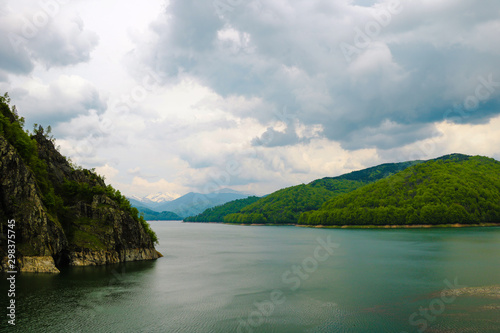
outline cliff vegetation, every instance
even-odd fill
[[[0,250],[0,257],[5,258],[6,248],[5,244],[8,220],[16,220],[15,232],[19,269],[26,271],[57,271],[57,267],[68,265],[93,265],[145,259],[155,259],[159,256],[154,247],[158,240],[156,235],[145,220],[121,193],[110,185],[106,185],[103,178],[91,170],[84,169],[73,164],[56,149],[49,129],[36,125],[32,133],[24,129],[24,118],[19,116],[15,107],[10,107],[10,97],[6,94],[0,97],[0,239],[2,243]],[[52,259],[53,267],[42,264],[38,268],[36,262],[47,263],[47,256]],[[4,259],[1,267],[6,268]]]

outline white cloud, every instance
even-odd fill
[[[154,182],[150,182],[147,180],[140,177],[134,177],[131,184],[123,186],[124,190],[130,193],[137,193],[137,195],[144,195],[161,192],[164,193],[170,193],[172,196],[177,197],[181,195],[179,193],[185,194],[186,188],[178,184],[169,182],[164,179]]]
[[[30,73],[38,62],[47,67],[73,65],[90,60],[90,53],[96,46],[98,42],[98,34],[85,29],[83,20],[71,10],[72,6],[56,0],[47,2],[22,1],[8,2],[1,14],[2,22],[0,26],[4,48],[2,54],[3,59],[6,55],[9,61],[5,63],[5,68],[13,73]]]
[[[298,0],[233,2],[232,11],[216,12],[212,0],[97,1],[69,1],[16,50],[11,47],[0,48],[0,89],[8,91],[28,123],[51,124],[63,152],[85,167],[96,167],[116,187],[126,194],[145,195],[158,192],[183,194],[189,191],[203,191],[208,183],[263,195],[280,188],[387,162],[434,157],[453,152],[461,152],[499,157],[500,70],[497,65],[499,52],[497,32],[500,6],[496,0],[485,0],[480,6],[469,1],[404,1],[401,12],[390,16],[388,23],[371,35],[366,46],[356,46],[357,34],[376,22],[375,14],[388,9],[389,1],[320,1]],[[25,22],[42,10],[37,1],[21,0],[0,3],[0,42],[9,46],[8,33],[22,36]],[[480,99],[474,111],[464,110],[464,104],[491,75],[488,98]],[[359,48],[348,63],[340,48],[341,43],[348,43]]]
[[[119,170],[110,166],[107,164],[104,165],[99,167],[96,167],[95,169],[96,173],[100,175],[105,177],[105,178],[108,182],[112,182],[119,173]]]
[[[105,108],[105,104],[96,88],[93,84],[81,77],[73,75],[62,75],[52,82],[44,82],[39,78],[33,78],[25,80],[22,88],[14,88],[11,92],[11,96],[16,102],[22,115],[26,117],[29,123],[38,123],[55,126],[59,122],[66,121],[88,113],[91,109],[101,111]],[[68,132],[74,129],[67,129]]]

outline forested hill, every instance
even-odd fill
[[[10,106],[10,98],[6,94],[0,97],[0,243],[15,234],[17,270],[29,272],[58,272],[58,268],[66,266],[96,265],[129,261],[155,259],[159,256],[154,247],[157,237],[149,225],[130,204],[128,200],[92,170],[87,170],[72,164],[55,148],[54,141],[49,132],[40,126],[35,126],[34,133],[23,130],[24,118],[20,117],[15,108]],[[7,267],[7,247],[0,246],[0,271],[14,270],[12,266]]]
[[[152,210],[147,208],[141,207],[143,208],[136,208],[138,209],[140,214],[142,214],[143,218],[148,221],[177,221],[182,220],[182,217],[173,212],[168,211],[158,212]]]
[[[387,177],[422,161],[412,161],[414,162],[392,163],[384,164],[366,169],[335,177],[328,177],[316,180],[307,185],[303,184],[282,189],[255,201],[240,201],[236,204],[229,203],[225,205],[208,210],[197,216],[186,218],[185,221],[196,222],[216,222],[245,223],[296,224],[301,213],[312,210],[319,209],[324,202],[338,195],[350,192],[374,181]]]
[[[241,209],[255,202],[261,198],[255,196],[251,196],[244,199],[239,199],[231,201],[222,205],[206,209],[203,213],[193,216],[185,218],[184,221],[189,222],[219,222],[224,221],[224,217],[229,214],[237,212]]]
[[[349,180],[352,181],[360,181],[364,183],[370,183],[385,178],[401,171],[409,167],[424,162],[419,160],[412,161],[397,163],[388,163],[352,172],[335,177],[327,177],[313,181],[309,184],[316,187],[323,187],[330,190],[335,190],[335,188],[331,186],[336,183],[335,181]],[[446,158],[444,155],[442,158]]]
[[[487,157],[453,154],[413,166],[397,174],[338,197],[332,199],[325,203],[319,210],[302,213],[298,224],[317,225],[413,225],[424,224],[428,225],[441,224],[471,224],[492,222],[496,223],[500,222],[500,162]]]

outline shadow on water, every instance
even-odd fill
[[[88,278],[96,277],[96,278],[104,276],[113,275],[117,272],[125,271],[131,273],[138,273],[149,270],[154,268],[156,261],[152,260],[150,261],[140,261],[96,266],[80,266],[66,267],[61,269],[60,276],[64,276],[65,278],[72,277],[87,279]]]
[[[146,274],[155,267],[156,261],[140,261],[136,262],[131,262],[115,264],[96,266],[64,267],[59,274],[37,273],[20,273],[16,275],[16,284],[21,288],[17,288],[20,294],[27,293],[34,289],[39,290],[43,288],[47,289],[52,287],[57,289],[66,286],[64,285],[80,284],[83,286],[87,285],[91,286],[112,284],[120,282],[124,282],[127,278],[135,275]],[[7,274],[1,274],[1,285],[7,287]]]
[[[44,329],[38,325],[46,325],[51,322],[50,318],[60,322],[62,317],[74,323],[61,331],[78,332],[85,326],[87,321],[91,320],[103,312],[104,307],[114,306],[125,298],[130,297],[143,287],[144,277],[149,275],[155,268],[156,261],[140,261],[98,266],[66,267],[58,274],[20,273],[16,275],[16,289],[15,294],[16,308],[16,327],[8,325],[5,319],[0,322],[0,332],[50,332],[54,327]],[[6,291],[10,288],[7,280],[8,274],[0,274],[0,290]],[[0,306],[5,309],[10,300],[3,296]]]

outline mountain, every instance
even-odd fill
[[[160,192],[152,194],[142,197],[136,196],[134,195],[127,197],[133,206],[139,209],[143,207],[156,211],[158,211],[158,207],[162,205],[163,203],[171,201],[180,197],[175,194]]]
[[[164,211],[160,212],[148,207],[151,207],[151,205],[133,198],[135,197],[127,197],[132,206],[135,207],[144,218],[145,220],[149,221],[172,220],[182,220],[182,217],[173,212],[168,211]]]
[[[135,199],[133,198],[135,197],[127,197],[128,200],[132,206],[136,208],[140,211],[143,209],[151,209],[150,207],[146,207],[148,206],[143,202],[139,200]],[[135,198],[137,198],[136,196]]]
[[[171,201],[176,199],[180,196],[175,194],[159,192],[158,193],[152,194],[149,195],[144,197],[143,200],[144,202],[153,203],[162,203],[167,201]]]
[[[243,195],[250,196],[252,195],[244,192],[243,192],[235,190],[228,188],[224,188],[211,192],[211,194],[222,194],[222,193],[226,194],[230,194]]]
[[[220,222],[224,221],[225,216],[232,213],[236,213],[245,207],[255,202],[261,198],[255,196],[251,196],[244,199],[239,199],[228,202],[222,205],[217,206],[207,209],[202,213],[195,216],[191,216],[184,219],[185,222]]]
[[[417,223],[428,224],[459,222],[463,223],[498,222],[497,215],[499,203],[496,197],[495,186],[499,173],[494,167],[500,162],[483,157],[475,157],[459,154],[450,154],[428,161],[413,161],[397,163],[388,163],[335,177],[327,177],[316,180],[306,185],[297,185],[277,191],[253,202],[230,203],[207,211],[202,214],[184,219],[191,222],[220,221],[232,223],[289,224],[360,224],[413,224]],[[393,191],[397,185],[404,186],[396,181],[408,173],[422,170],[422,165],[434,164],[444,165],[443,170],[429,177],[437,177],[452,173],[451,178],[462,179],[462,183],[458,183],[456,191],[464,191],[480,202],[479,206],[463,203],[449,193],[439,192],[445,188],[437,179],[433,180],[440,185],[433,185],[432,191],[423,187],[416,190],[433,192],[436,197],[425,196],[423,201],[393,201],[396,194],[384,192],[379,188],[384,181],[388,181]],[[468,174],[474,161],[482,161],[482,165],[489,165],[491,169],[478,167],[476,177],[482,177],[489,182],[488,186],[477,179],[468,183],[465,179],[474,179],[473,175]],[[478,190],[472,190],[478,186],[489,188],[488,193],[494,201],[482,201],[477,196]],[[370,196],[365,192],[376,186],[381,193]],[[370,198],[368,206],[362,206],[365,201],[361,198]],[[443,201],[441,205],[433,205],[439,200]],[[381,206],[372,209],[375,202]],[[425,181],[418,178],[417,185]],[[463,168],[461,173],[453,168]],[[343,198],[349,198],[353,201],[347,202]],[[457,205],[449,205],[454,200]],[[464,207],[466,213],[458,206]],[[422,214],[418,209],[424,209]],[[386,220],[390,216],[392,221]],[[422,177],[427,177],[424,172]],[[431,213],[433,218],[428,217]],[[392,203],[384,206],[388,202]]]
[[[370,183],[388,177],[405,169],[411,166],[424,162],[420,160],[412,161],[394,163],[387,163],[352,172],[334,177],[327,177],[310,182],[310,185],[317,187],[323,187],[330,190],[335,190],[336,181],[348,180],[353,181],[360,181],[364,183]]]
[[[156,193],[147,195],[147,196],[140,197],[135,195],[128,197],[130,200],[134,200],[139,202],[152,203],[160,203],[174,200],[180,196],[178,195],[170,193],[158,192]]]
[[[191,192],[172,201],[161,204],[156,207],[155,211],[168,211],[173,212],[182,217],[192,216],[200,213],[209,208],[227,203],[234,200],[247,198],[250,195],[229,189],[223,189],[206,194]]]
[[[474,224],[491,222],[500,224],[500,162],[487,157],[452,154],[416,165],[394,175],[330,200],[324,204],[319,210],[303,213],[299,220],[299,224],[318,225],[427,225],[460,223],[465,224]]]
[[[334,197],[354,190],[370,183],[389,176],[416,164],[421,163],[421,161],[411,161],[413,162],[388,163],[335,177],[327,177],[313,181],[307,185],[303,184],[282,189],[266,196],[251,204],[242,208],[235,212],[226,211],[227,214],[223,217],[223,222],[236,223],[259,223],[282,224],[296,224],[300,216],[303,212],[319,209],[323,203]]]
[[[182,220],[182,217],[181,217],[174,213],[169,211],[157,212],[147,208],[141,208],[143,209],[139,209],[140,215],[141,213],[145,220],[150,221],[177,221]]]
[[[20,118],[14,109],[9,106],[10,99],[7,94],[0,98],[0,244],[0,271],[4,271],[17,269],[24,272],[59,272],[58,268],[65,266],[96,265],[129,261],[155,259],[160,256],[153,246],[157,241],[157,237],[145,220],[138,216],[138,212],[121,193],[105,183],[103,179],[94,172],[73,165],[55,149],[52,137],[40,125],[32,135],[23,130],[24,118]],[[2,245],[15,237],[16,244],[16,268],[8,262],[7,246]]]

